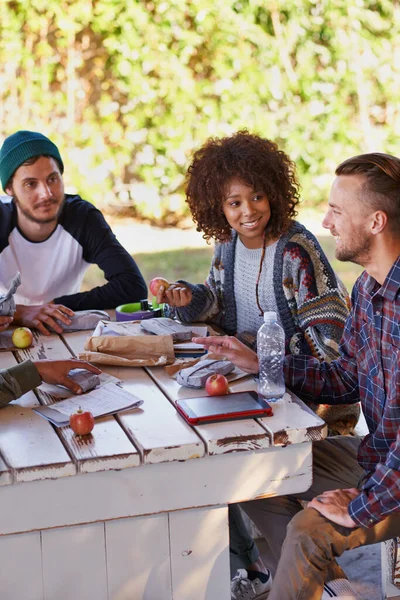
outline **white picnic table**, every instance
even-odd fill
[[[312,442],[326,437],[326,424],[292,394],[286,403],[274,405],[274,416],[190,427],[177,412],[173,402],[178,398],[198,395],[198,391],[183,388],[160,367],[152,369],[105,367],[105,371],[121,379],[124,387],[145,401],[141,408],[98,419],[91,435],[80,438],[74,435],[69,427],[56,428],[30,409],[35,405],[52,403],[52,387],[45,384],[0,410],[0,597],[6,600],[230,600],[228,503],[304,491],[312,484]],[[68,358],[82,351],[88,332],[46,336],[35,334],[35,346],[25,351],[0,353],[0,369],[25,359]],[[233,390],[255,389],[253,378],[247,377],[231,384]]]

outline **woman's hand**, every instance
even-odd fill
[[[156,300],[158,304],[166,303],[173,307],[177,308],[187,306],[191,302],[192,298],[192,293],[190,288],[181,283],[175,282],[177,283],[171,283],[167,289],[160,285],[157,295]]]

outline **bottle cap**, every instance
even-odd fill
[[[275,311],[267,311],[265,312],[264,313],[264,322],[272,322],[277,320],[277,315]]]

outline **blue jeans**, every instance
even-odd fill
[[[250,565],[258,560],[259,556],[259,551],[253,539],[250,535],[244,522],[241,512],[237,504],[233,504],[228,507],[230,542],[230,558],[231,576],[234,575],[237,569],[242,568],[248,569]]]

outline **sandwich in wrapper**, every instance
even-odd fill
[[[85,393],[95,388],[100,384],[100,380],[99,375],[90,372],[84,369],[73,369],[68,373],[68,377],[78,384],[81,388],[83,393]]]
[[[56,319],[57,323],[61,326],[64,332],[72,332],[88,330],[94,330],[99,322],[100,321],[109,321],[110,318],[107,312],[100,310],[93,309],[89,310],[75,311],[73,316],[68,318],[72,321],[69,326]]]
[[[192,330],[188,327],[170,318],[164,317],[160,317],[156,318],[152,318],[141,321],[140,327],[147,332],[157,335],[171,335],[174,342],[188,341],[192,339]]]
[[[226,375],[233,371],[235,367],[233,363],[227,360],[209,359],[199,361],[195,366],[180,370],[177,374],[176,380],[180,385],[191,388],[203,388],[208,377],[216,373]]]
[[[17,272],[12,281],[8,290],[5,294],[0,294],[0,316],[13,316],[16,310],[16,305],[14,295],[17,289],[21,283],[21,276],[19,272]]]

